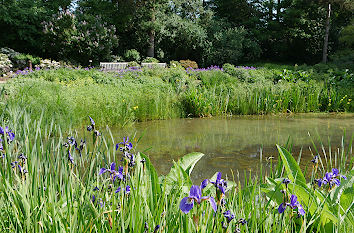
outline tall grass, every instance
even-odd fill
[[[116,151],[116,144],[122,141],[110,133],[99,136],[85,135],[86,144],[81,155],[71,146],[65,147],[66,136],[74,136],[80,142],[74,131],[63,131],[54,121],[43,124],[42,119],[34,120],[22,109],[7,109],[6,119],[2,114],[0,121],[3,127],[7,126],[15,132],[15,140],[8,143],[3,134],[3,146],[0,170],[0,231],[5,232],[233,232],[239,229],[243,232],[353,232],[353,212],[352,208],[353,190],[353,166],[347,167],[346,163],[352,154],[350,141],[350,148],[340,148],[338,155],[332,155],[332,159],[338,161],[333,165],[340,169],[341,173],[347,175],[347,181],[342,180],[342,184],[330,191],[319,189],[310,183],[306,185],[300,182],[302,174],[295,160],[285,148],[279,147],[281,161],[269,176],[264,176],[260,162],[260,176],[246,176],[243,187],[237,176],[229,177],[224,201],[218,201],[218,209],[215,214],[208,202],[203,202],[199,205],[195,205],[187,215],[178,208],[182,198],[188,196],[189,190],[193,183],[190,176],[194,166],[203,155],[199,153],[192,153],[177,161],[167,175],[159,177],[150,161],[148,156],[133,150],[136,166],[128,167],[124,161],[119,163],[122,157],[120,150]],[[297,195],[306,212],[304,216],[297,218],[295,213],[288,208],[285,213],[279,214],[277,209],[282,200],[280,190],[285,188],[281,181],[287,176],[292,181],[287,189],[288,194],[292,193]],[[116,162],[124,167],[126,180],[113,182],[109,172],[99,175],[100,168],[108,168],[112,162]],[[211,183],[203,191],[203,196],[218,197],[218,191]],[[223,214],[228,209],[236,216],[229,224]],[[21,173],[19,167],[10,167],[13,161],[18,161],[23,168],[29,171],[25,174]],[[28,158],[24,164],[18,157],[22,152]],[[322,156],[323,171],[329,171]],[[247,220],[247,224],[238,223],[241,218]],[[70,162],[68,151],[71,153],[74,164]],[[132,188],[128,194],[125,190],[128,185]],[[122,190],[115,194],[119,185]],[[205,177],[215,181],[215,177]],[[154,231],[158,224],[160,229]],[[145,158],[145,163],[140,162]]]
[[[137,121],[176,118],[189,116],[196,117],[226,115],[237,115],[310,112],[353,112],[354,106],[352,99],[354,87],[350,82],[350,75],[345,72],[345,82],[325,79],[321,80],[311,73],[302,74],[306,71],[294,74],[289,71],[283,73],[277,70],[262,69],[252,70],[236,69],[229,72],[219,70],[199,71],[187,71],[176,68],[167,69],[137,70],[115,73],[104,73],[97,70],[81,70],[65,69],[36,71],[24,76],[18,76],[4,85],[1,97],[3,104],[0,109],[3,113],[6,108],[20,106],[27,109],[37,119],[43,115],[43,121],[51,121],[54,114],[56,122],[78,125],[89,115],[95,118],[97,122],[112,125],[125,125]]]

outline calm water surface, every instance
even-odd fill
[[[302,161],[301,166],[305,167],[312,157],[311,150],[314,152],[311,142],[312,137],[316,145],[320,145],[318,137],[322,140],[328,150],[328,139],[333,150],[340,147],[345,131],[344,144],[348,143],[354,131],[354,115],[305,115],[291,116],[267,116],[195,119],[178,119],[137,123],[131,127],[123,129],[111,129],[115,138],[131,135],[136,138],[143,136],[138,144],[134,143],[138,151],[145,151],[150,157],[160,174],[166,174],[172,166],[173,161],[190,152],[201,152],[206,155],[195,167],[192,178],[199,181],[205,178],[209,178],[218,171],[231,175],[231,169],[236,175],[238,171],[242,177],[245,171],[259,171],[260,157],[261,152],[263,165],[267,166],[266,157],[274,156],[277,160],[276,144],[285,145],[289,138],[293,146],[293,153],[296,158],[302,148]]]

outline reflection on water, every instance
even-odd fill
[[[193,173],[193,179],[198,180],[210,177],[218,170],[231,175],[230,169],[243,175],[244,171],[258,171],[261,150],[264,158],[271,156],[277,157],[276,144],[285,145],[290,135],[293,148],[293,154],[297,156],[301,148],[303,148],[302,158],[303,164],[311,159],[311,137],[318,143],[318,135],[327,147],[329,137],[332,148],[339,147],[345,130],[347,142],[350,138],[354,128],[354,115],[346,115],[342,116],[334,115],[297,115],[291,117],[269,116],[221,118],[195,119],[178,119],[137,123],[132,127],[124,129],[111,129],[114,136],[117,139],[127,135],[133,135],[137,138],[143,135],[142,139],[136,147],[138,151],[146,151],[160,174],[166,174],[172,165],[172,160],[176,160],[187,153],[197,151],[207,155],[197,164]]]

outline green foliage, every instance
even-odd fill
[[[159,60],[155,58],[151,57],[148,57],[144,59],[143,58],[142,63],[159,63]]]
[[[140,67],[139,63],[134,61],[131,61],[130,63],[129,61],[127,66],[128,68],[131,67]]]
[[[5,84],[5,92],[7,97],[2,100],[8,105],[18,105],[29,110],[35,116],[49,119],[55,113],[56,119],[63,122],[78,124],[88,115],[96,118],[98,122],[106,122],[112,125],[125,125],[137,121],[174,118],[188,116],[196,117],[207,116],[261,114],[308,112],[354,112],[353,95],[353,74],[348,71],[330,71],[323,73],[318,73],[313,70],[287,70],[262,68],[236,68],[231,65],[225,65],[226,70],[192,71],[181,68],[151,69],[132,69],[119,73],[106,73],[93,69],[89,70],[61,68],[56,70],[41,70],[13,79]],[[135,67],[136,63],[130,63]]]
[[[257,44],[252,40],[247,38],[247,32],[243,27],[237,28],[228,28],[226,29],[217,27],[216,29],[212,29],[211,41],[210,48],[210,52],[204,55],[209,58],[207,58],[209,64],[215,64],[219,65],[223,64],[227,62],[236,64],[240,61],[254,60],[258,58],[260,54],[260,49]]]
[[[133,49],[129,49],[131,50],[127,50],[124,54],[125,59],[129,62],[139,62],[141,58],[140,55],[140,54],[137,50]]]
[[[27,68],[30,60],[32,64],[34,66],[40,64],[40,60],[42,60],[38,57],[33,57],[32,55],[26,54],[19,54],[14,57],[14,63],[16,64],[15,68],[22,69]]]
[[[118,43],[117,37],[115,34],[115,27],[102,20],[102,18],[79,14],[75,14],[67,10],[62,10],[52,16],[50,20],[44,22],[44,36],[45,50],[52,58],[88,65],[91,59],[95,65],[102,61],[109,60],[112,52],[113,48],[117,47]]]

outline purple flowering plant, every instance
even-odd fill
[[[322,179],[318,179],[316,180],[319,188],[324,187],[327,185],[328,185],[329,190],[330,190],[336,186],[340,186],[341,183],[339,179],[337,178],[343,178],[345,181],[347,178],[347,177],[343,175],[340,174],[338,169],[334,168],[333,167],[332,172],[326,172],[324,177]]]
[[[190,189],[189,196],[185,197],[180,201],[180,205],[179,206],[181,211],[186,214],[196,205],[198,205],[205,201],[209,201],[212,208],[214,211],[215,213],[217,210],[217,206],[214,198],[209,196],[202,196],[202,190],[201,186],[196,185],[192,185],[192,186]]]

